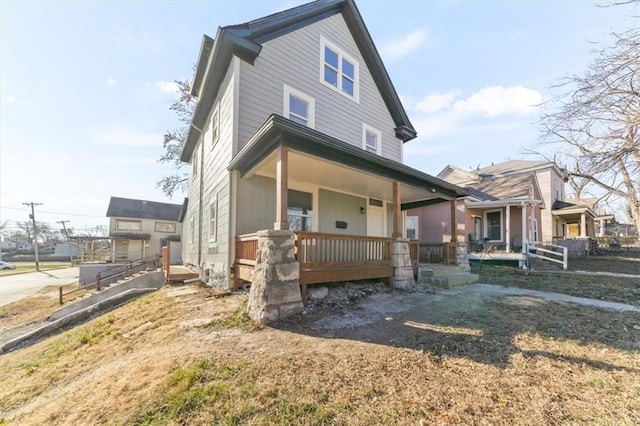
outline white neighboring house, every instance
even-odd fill
[[[111,197],[106,216],[110,218],[109,231],[109,237],[113,240],[112,249],[113,260],[117,262],[138,260],[161,254],[163,245],[171,245],[171,263],[181,263],[181,243],[182,225],[179,220],[184,205],[115,197]]]

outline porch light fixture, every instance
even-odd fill
[[[360,214],[365,214],[366,212],[365,207],[360,207]]]

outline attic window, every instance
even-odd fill
[[[359,66],[358,62],[336,46],[322,37],[320,53],[321,57],[320,81],[324,84],[356,102],[359,102]]]
[[[219,113],[219,109],[217,105],[216,106],[213,112],[211,120],[211,150],[215,146],[219,138],[219,120],[220,122]]]

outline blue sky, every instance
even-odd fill
[[[182,203],[183,193],[169,200],[156,187],[156,181],[173,170],[156,162],[162,151],[162,133],[179,125],[168,107],[174,97],[172,80],[190,77],[204,33],[214,37],[217,27],[240,23],[300,4],[286,1],[136,2],[40,2],[0,1],[0,221],[28,220],[25,202],[41,202],[36,211],[36,219],[51,223],[65,219],[78,231],[108,223],[105,214],[110,196]],[[554,93],[549,89],[560,77],[585,70],[596,42],[610,43],[609,32],[637,25],[638,6],[599,7],[592,2],[495,2],[357,1],[359,9],[420,137],[405,145],[405,164],[435,175],[447,164],[470,168],[522,157],[521,150],[537,141],[540,109],[534,106]]]

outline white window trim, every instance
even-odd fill
[[[115,221],[115,225],[116,231],[141,231],[142,229],[142,221],[140,220],[122,219],[116,219]],[[135,227],[123,227],[124,224],[133,224],[138,225]]]
[[[320,61],[319,79],[322,84],[326,86],[357,103],[359,103],[359,89],[360,85],[359,82],[360,78],[359,71],[359,62],[345,52],[334,44],[327,40],[325,37],[321,36],[320,41]],[[324,57],[325,45],[337,53],[339,57],[338,83],[337,87],[324,80],[324,68],[325,64]],[[354,65],[354,83],[353,96],[350,95],[342,90],[342,75],[341,68],[342,58],[346,59]]]
[[[504,217],[502,209],[496,209],[494,210],[488,210],[483,212],[483,230],[485,238],[488,238],[488,223],[487,216],[489,213],[493,213],[498,212],[500,215],[500,240],[488,240],[491,242],[495,242],[504,241]]]
[[[154,232],[169,233],[176,233],[176,231],[177,227],[175,223],[169,222],[156,221],[154,224]],[[169,226],[172,230],[167,231],[165,230],[159,230],[158,228],[160,224],[160,226],[167,225],[171,225]]]
[[[414,239],[420,240],[419,227],[419,216],[413,215],[406,215],[406,213],[404,217],[405,223],[404,229],[405,231],[405,238],[409,238],[407,235],[407,231],[410,229],[408,228],[409,222],[411,217],[411,221],[415,220],[415,235]]]
[[[219,103],[217,103],[213,111],[211,118],[211,128],[212,134],[211,147],[212,151],[215,146],[220,138],[220,120],[219,107]],[[213,133],[214,131],[215,129],[215,133]]]
[[[210,203],[209,208],[209,242],[217,242],[218,215],[218,195],[216,194]]]
[[[376,155],[381,155],[382,139],[382,133],[380,130],[373,127],[363,122],[362,127],[362,149],[368,152],[367,148],[367,144],[366,137],[367,132],[375,134],[377,137]]]
[[[283,116],[290,119],[290,96],[292,95],[308,103],[308,110],[307,127],[315,128],[315,99],[308,95],[285,84],[283,87]]]

